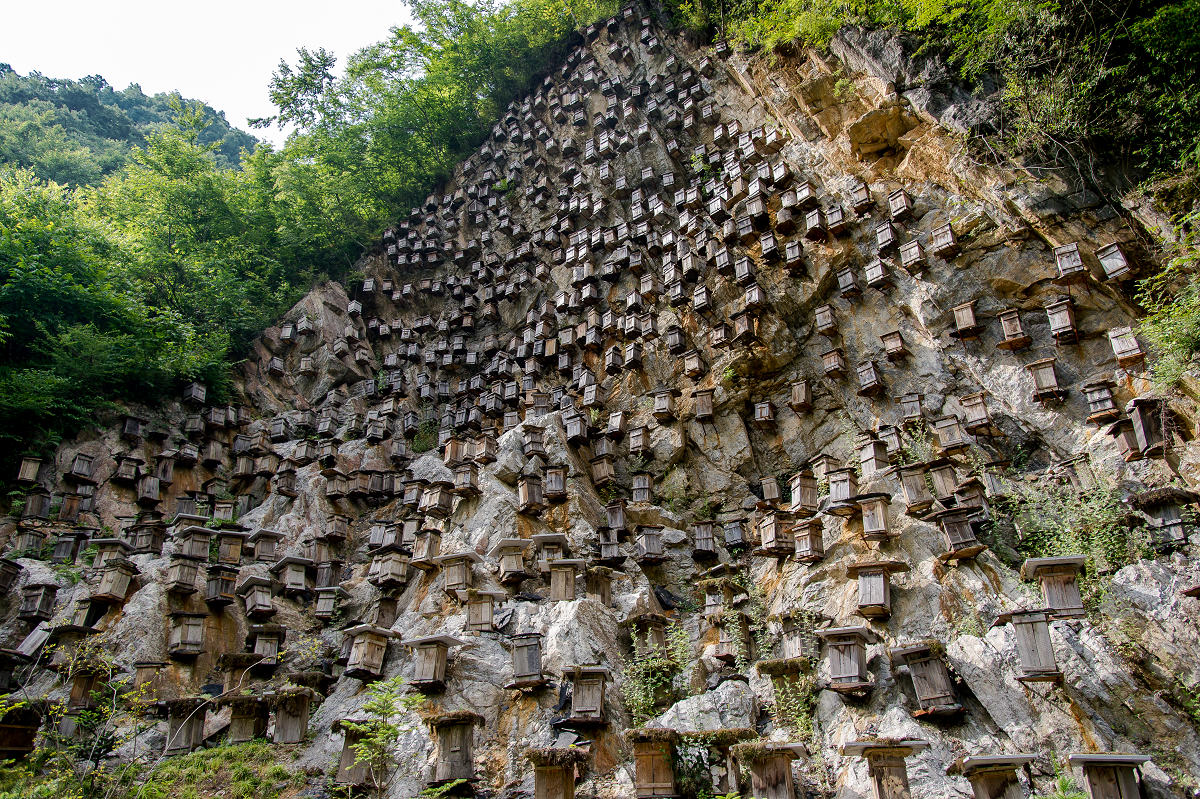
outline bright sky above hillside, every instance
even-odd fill
[[[160,0],[113,0],[109,2],[74,0],[39,0],[7,4],[0,25],[0,62],[7,62],[21,75],[35,70],[52,77],[76,78],[99,73],[117,90],[137,82],[147,94],[174,90],[224,111],[230,123],[247,130],[246,118],[268,116],[274,112],[268,93],[269,78],[281,58],[294,62],[297,47],[324,47],[337,55],[339,69],[351,52],[386,37],[390,28],[411,19],[406,7],[396,0],[365,0],[266,2],[262,0],[206,0],[202,2],[164,2]],[[279,143],[285,135],[275,129],[249,132]]]

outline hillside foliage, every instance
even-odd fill
[[[73,186],[93,184],[124,166],[135,148],[145,145],[151,133],[174,120],[176,106],[182,102],[178,94],[146,95],[136,83],[118,92],[98,74],[75,80],[49,78],[37,72],[20,76],[9,64],[0,63],[0,162],[26,167],[42,179]],[[253,149],[256,138],[230,125],[223,114],[206,105],[198,105],[205,124],[199,140],[206,145],[215,145],[213,157],[223,169],[237,166],[242,149]]]
[[[289,752],[259,739],[246,743],[221,745],[170,758],[156,758],[153,762],[122,764],[89,772],[87,779],[80,779],[72,765],[65,762],[61,755],[40,749],[29,761],[0,767],[0,799],[217,799],[281,799],[298,795],[306,782],[303,773],[285,766]]]

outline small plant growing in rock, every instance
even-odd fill
[[[439,799],[441,797],[454,795],[457,788],[467,783],[467,780],[459,778],[436,786],[432,786],[422,789],[418,794],[417,799]]]
[[[438,426],[435,420],[429,419],[420,423],[417,431],[413,439],[412,450],[415,453],[422,453],[430,451],[436,447],[438,439]]]
[[[847,77],[841,77],[835,83],[833,89],[835,97],[842,103],[848,102],[857,96],[857,88],[853,81]]]
[[[690,163],[692,171],[698,175],[702,175],[712,171],[711,167],[700,153],[694,152],[691,157]]]
[[[1038,794],[1030,799],[1088,799],[1087,795],[1078,785],[1074,778],[1057,772],[1052,791],[1048,793]]]
[[[1180,703],[1183,709],[1194,724],[1200,724],[1200,686],[1195,685],[1189,686],[1181,679],[1177,679],[1177,689],[1176,693],[1180,696]]]
[[[83,578],[81,568],[74,563],[55,563],[50,565],[57,576],[65,581],[70,585],[77,585]]]
[[[597,494],[602,503],[606,505],[621,498],[623,494],[622,486],[615,480],[597,489]]]
[[[367,764],[374,793],[380,797],[385,795],[396,761],[396,747],[402,735],[416,728],[418,721],[414,712],[422,701],[420,696],[406,694],[404,678],[399,676],[374,683],[369,690],[369,698],[362,708],[368,719],[362,722],[343,721],[346,730],[360,735],[359,740],[352,747],[355,753],[355,764]]]
[[[280,650],[279,654],[281,658],[286,657],[292,658],[292,669],[302,669],[314,667],[318,662],[322,653],[323,644],[319,636],[301,633],[293,636],[291,642]]]
[[[902,442],[898,460],[900,465],[906,465],[926,462],[932,460],[934,456],[934,449],[931,437],[926,429],[919,423],[905,426],[905,434]]]

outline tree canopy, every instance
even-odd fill
[[[133,149],[144,145],[151,131],[171,123],[182,100],[178,93],[146,95],[136,83],[119,92],[97,74],[76,80],[50,78],[36,72],[21,76],[8,65],[0,62],[0,162],[27,167],[40,178],[71,186],[92,184],[123,167]],[[214,156],[220,167],[236,167],[243,149],[253,149],[256,138],[229,125],[223,114],[206,105],[197,105],[206,124],[199,140],[205,144],[215,144]]]

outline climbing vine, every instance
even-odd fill
[[[621,690],[625,705],[633,720],[634,726],[640,726],[657,714],[660,707],[673,697],[675,677],[680,674],[691,659],[691,642],[689,634],[678,622],[672,622],[666,629],[666,649],[655,647],[647,647],[641,652],[635,652],[625,665]]]
[[[815,671],[800,673],[789,673],[777,675],[772,679],[774,698],[772,716],[777,726],[787,729],[794,740],[805,743],[809,750],[808,770],[818,789],[826,794],[831,793],[833,782],[828,766],[824,759],[816,715],[816,706],[819,690]]]
[[[681,669],[691,661],[692,649],[690,636],[685,628],[677,622],[673,622],[667,626],[666,635],[668,648],[672,661]]]
[[[1128,512],[1116,488],[1099,484],[1084,490],[1043,477],[1036,480],[1004,479],[1008,497],[999,504],[1000,510],[1008,512],[1019,530],[1018,548],[1026,555],[1034,557],[1059,557],[1082,554],[1086,559],[1086,572],[1078,580],[1085,603],[1093,606],[1101,600],[1111,573],[1141,558],[1149,546],[1144,533],[1131,529],[1125,522]]]
[[[777,725],[788,728],[792,734],[805,741],[812,740],[814,733],[814,713],[818,690],[814,673],[780,674],[773,679],[774,699],[773,716]]]
[[[740,572],[731,579],[747,596],[746,624],[736,623],[732,631],[736,666],[739,671],[746,672],[753,663],[751,644],[760,657],[773,650],[774,642],[768,623],[768,611],[766,597],[761,587],[754,582],[746,572]]]
[[[713,733],[695,733],[689,740],[681,741],[675,751],[674,770],[678,791],[683,796],[698,799],[710,799],[712,795],[712,782],[709,759],[709,749],[715,739]]]

